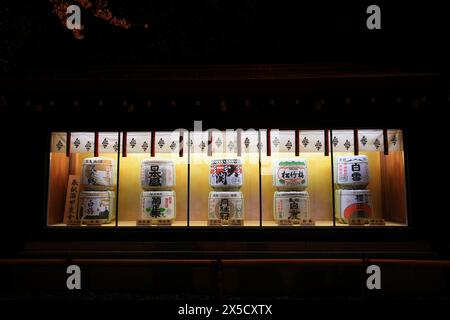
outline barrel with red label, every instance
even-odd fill
[[[370,190],[337,190],[336,193],[336,209],[335,207],[337,221],[341,223],[349,223],[349,221],[353,219],[355,220],[359,219],[368,222],[372,215],[372,201],[371,194]]]

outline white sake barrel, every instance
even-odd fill
[[[310,219],[310,209],[309,196],[308,192],[304,191],[276,191],[274,194],[274,205],[273,212],[275,221],[286,220],[295,221],[299,221],[302,219]]]
[[[79,197],[78,215],[83,223],[86,223],[90,221],[95,220],[99,224],[108,223],[115,219],[115,193],[111,191],[81,191]]]
[[[371,218],[372,214],[372,203],[371,194],[369,190],[336,190],[336,206],[335,211],[337,220],[342,223],[347,223],[351,219],[367,219]]]
[[[170,220],[172,223],[176,216],[176,197],[174,191],[143,191],[141,195],[141,219],[146,220],[151,220],[155,221],[160,220]]]
[[[336,182],[339,187],[343,189],[364,189],[369,183],[369,170],[368,157],[364,155],[357,156],[341,156],[337,157],[336,161],[337,165],[335,176]]]
[[[167,160],[158,160],[146,159],[141,162],[141,187],[145,190],[149,190],[170,189],[176,185],[176,176],[175,165],[173,161]]]
[[[224,221],[235,220],[244,220],[244,214],[243,207],[244,203],[243,198],[243,192],[215,191],[214,191],[209,193],[209,209],[208,220],[220,220]]]
[[[82,183],[85,190],[105,190],[112,189],[115,184],[115,180],[114,176],[113,167],[114,160],[109,158],[101,157],[93,157],[84,159],[82,166]]]
[[[212,160],[210,166],[210,186],[216,189],[231,190],[240,188],[243,184],[243,172],[242,163],[240,159],[220,159],[216,160]]]
[[[308,181],[306,160],[298,158],[300,159],[282,159],[274,161],[273,170],[273,186],[280,190],[303,190],[307,188]]]

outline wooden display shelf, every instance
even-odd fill
[[[62,223],[60,223],[48,225],[48,227],[60,227],[77,228],[81,227],[86,228],[93,228],[110,227],[114,227],[116,226],[116,222],[114,221],[111,222],[106,224],[98,224],[86,225],[86,224],[74,225]]]
[[[322,220],[318,220],[316,221],[315,222],[315,226],[304,226],[297,223],[298,224],[284,225],[280,225],[275,221],[263,221],[262,224],[263,227],[278,227],[282,228],[289,227],[331,227],[333,226],[333,222],[332,220],[328,221]]]
[[[336,227],[365,227],[369,228],[374,227],[379,227],[383,228],[388,227],[405,227],[408,225],[406,224],[395,222],[385,220],[385,225],[372,225],[368,224],[360,225],[352,225],[336,222]]]
[[[261,225],[260,224],[259,220],[244,220],[244,224],[242,226],[238,225],[222,225],[210,226],[208,225],[208,221],[204,220],[205,221],[192,221],[190,222],[190,226],[197,227],[229,227],[233,228],[238,227],[258,227]]]
[[[333,227],[333,221],[331,220],[329,221],[319,220],[315,222],[315,226],[302,226],[298,224],[286,225],[278,225],[276,221],[262,221],[262,227],[278,227],[282,228],[291,227],[298,227],[296,228],[308,227],[312,228],[317,227]],[[58,228],[62,227],[71,228],[76,227],[89,228],[116,227],[115,221],[108,224],[96,225],[67,225],[63,223],[53,224],[47,227],[54,227]],[[381,226],[365,224],[366,225],[352,226],[348,225],[337,222],[335,227],[382,227],[380,228],[389,227],[404,227],[408,226],[405,224],[389,221],[385,221],[385,225]],[[187,221],[174,221],[174,223],[170,225],[151,225],[147,227],[157,228],[166,227],[187,227]],[[204,221],[190,221],[190,227],[210,227],[205,219]],[[136,221],[118,221],[118,227],[136,227]],[[259,227],[261,223],[257,220],[249,220],[244,222],[243,227]],[[226,225],[222,226],[215,226],[218,227],[237,227],[235,226],[229,226]]]
[[[174,227],[187,227],[187,221],[175,221],[171,224],[158,225],[156,224],[142,226],[138,226],[136,225],[136,221],[119,221],[118,223],[118,227],[148,227],[155,228]]]

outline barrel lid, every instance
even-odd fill
[[[370,190],[365,190],[347,189],[339,189],[338,192],[344,195],[352,195],[365,194],[369,194],[371,193]]]
[[[81,196],[86,197],[114,197],[114,192],[112,191],[81,191],[80,194],[80,198]]]
[[[309,196],[308,192],[306,191],[277,191],[273,194],[276,196],[282,197],[285,196]]]
[[[145,196],[174,196],[175,194],[175,192],[173,191],[142,191],[142,195]]]
[[[242,163],[241,159],[236,159],[237,158],[233,159],[215,159],[211,160],[211,164],[242,164]]]
[[[243,193],[239,191],[211,191],[209,194],[209,198],[222,198],[237,197],[241,198],[243,197]]]
[[[337,158],[337,162],[366,162],[368,161],[368,157],[365,155],[359,155],[355,156],[338,156]]]
[[[83,161],[84,164],[102,164],[100,163],[109,164],[113,165],[112,164],[114,160],[112,158],[102,157],[91,157],[89,158],[85,158]]]
[[[302,165],[306,166],[306,160],[302,158],[287,158],[285,159],[275,159],[273,162],[275,167],[276,166],[280,166],[297,165]]]
[[[141,162],[141,164],[169,164],[173,165],[175,163],[171,160],[159,159],[158,160],[154,159],[143,159]]]

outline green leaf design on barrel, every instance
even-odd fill
[[[304,161],[282,161],[278,164],[281,166],[300,165],[306,165]]]

